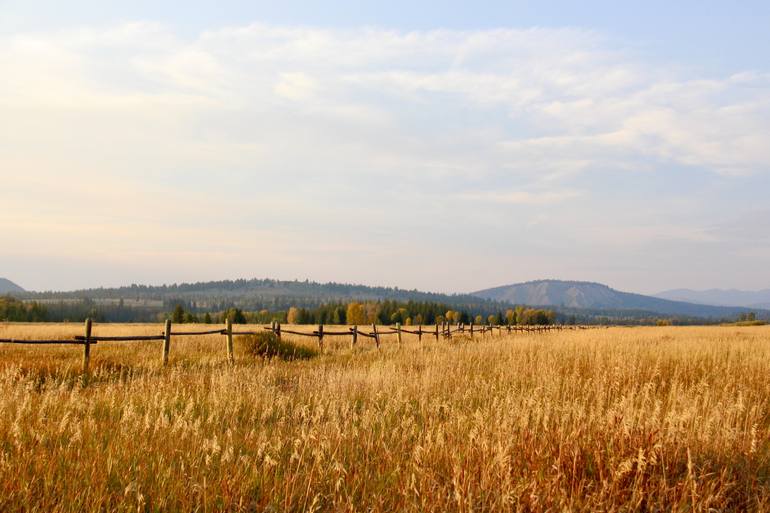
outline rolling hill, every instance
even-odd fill
[[[444,294],[394,288],[337,283],[321,283],[304,280],[285,281],[268,279],[241,279],[153,286],[137,285],[113,288],[101,288],[62,292],[16,292],[17,297],[40,302],[65,317],[74,315],[68,310],[80,308],[96,309],[103,312],[107,318],[133,310],[137,320],[156,317],[158,313],[172,309],[177,304],[183,304],[193,311],[219,311],[233,306],[250,311],[265,309],[272,311],[285,310],[292,306],[313,307],[332,302],[387,300],[442,303],[450,308],[484,315],[501,313],[515,304],[556,309],[561,320],[576,319],[580,322],[630,323],[637,319],[647,323],[656,318],[674,317],[684,322],[731,320],[751,310],[744,308],[706,305],[670,300],[618,291],[598,283],[572,281],[542,280],[488,289],[469,294]],[[770,319],[770,311],[756,309],[759,318]]]
[[[663,315],[696,317],[716,319],[731,318],[750,310],[746,308],[698,304],[618,291],[602,284],[590,282],[551,280],[541,280],[492,288],[474,292],[473,295],[486,299],[509,303],[574,309],[643,311]],[[770,316],[770,312],[760,312],[766,316]]]
[[[138,303],[146,306],[154,302],[165,308],[180,302],[197,305],[199,309],[213,309],[234,306],[248,310],[287,308],[291,306],[312,307],[331,302],[388,300],[442,303],[457,309],[465,309],[485,314],[497,313],[503,305],[493,301],[466,294],[445,294],[402,289],[390,287],[378,287],[330,282],[324,283],[297,280],[287,281],[268,279],[241,279],[152,286],[136,285],[113,288],[100,288],[63,292],[29,292],[24,295],[25,299],[41,301],[49,303],[59,301],[91,300],[99,304],[111,304],[123,299],[125,306]]]
[[[25,292],[24,289],[19,286],[11,281],[5,278],[0,278],[0,294],[22,293]]]

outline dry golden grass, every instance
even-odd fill
[[[399,349],[390,336],[379,352],[367,338],[353,351],[344,337],[317,360],[288,362],[248,359],[236,350],[236,365],[227,366],[224,336],[173,339],[170,367],[160,368],[161,343],[100,343],[92,349],[92,379],[86,386],[79,377],[81,347],[0,347],[0,511],[462,511],[770,511],[770,328],[711,327],[707,328],[624,328],[436,342],[429,336],[421,347],[413,336]],[[83,326],[0,325],[0,337],[50,338],[80,334]],[[160,333],[161,326],[99,325],[95,334]]]

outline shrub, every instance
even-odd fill
[[[295,344],[279,339],[274,333],[266,331],[266,332],[244,337],[245,352],[249,355],[257,357],[262,357],[267,359],[276,357],[284,360],[307,359],[317,356],[318,352],[311,348]]]

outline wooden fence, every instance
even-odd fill
[[[47,340],[6,339],[0,338],[0,343],[32,345],[83,345],[83,372],[87,374],[89,370],[91,346],[104,342],[163,341],[162,356],[162,365],[168,365],[172,336],[189,336],[222,335],[226,337],[227,358],[229,363],[234,363],[234,337],[255,335],[266,330],[274,333],[279,339],[285,334],[317,338],[319,349],[323,351],[325,337],[343,336],[350,337],[351,347],[355,347],[359,337],[372,338],[376,347],[380,349],[381,337],[388,335],[396,335],[397,344],[402,344],[402,334],[416,335],[419,341],[423,342],[423,336],[432,337],[438,342],[440,338],[449,339],[458,334],[467,335],[472,338],[478,335],[483,337],[487,334],[518,333],[526,332],[537,333],[569,329],[589,329],[585,326],[548,325],[540,326],[485,325],[463,324],[452,325],[445,323],[432,325],[424,329],[422,325],[409,329],[402,327],[400,323],[383,330],[372,324],[369,332],[363,331],[356,325],[341,331],[329,331],[321,324],[311,332],[306,332],[284,329],[280,323],[274,321],[270,326],[258,326],[259,331],[238,331],[233,329],[232,321],[227,319],[224,329],[218,329],[199,331],[172,331],[172,325],[169,319],[165,321],[164,331],[160,335],[142,336],[99,336],[92,333],[93,324],[91,319],[86,319],[84,327],[84,335],[75,336],[71,339]]]

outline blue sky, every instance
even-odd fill
[[[548,277],[600,281],[624,290],[654,292],[668,288],[770,287],[770,209],[766,200],[770,187],[770,10],[768,3],[665,2],[475,2],[372,3],[272,2],[24,2],[0,0],[0,141],[0,226],[7,242],[0,254],[0,274],[34,290],[259,276],[359,282],[444,291],[467,291],[501,284]]]

